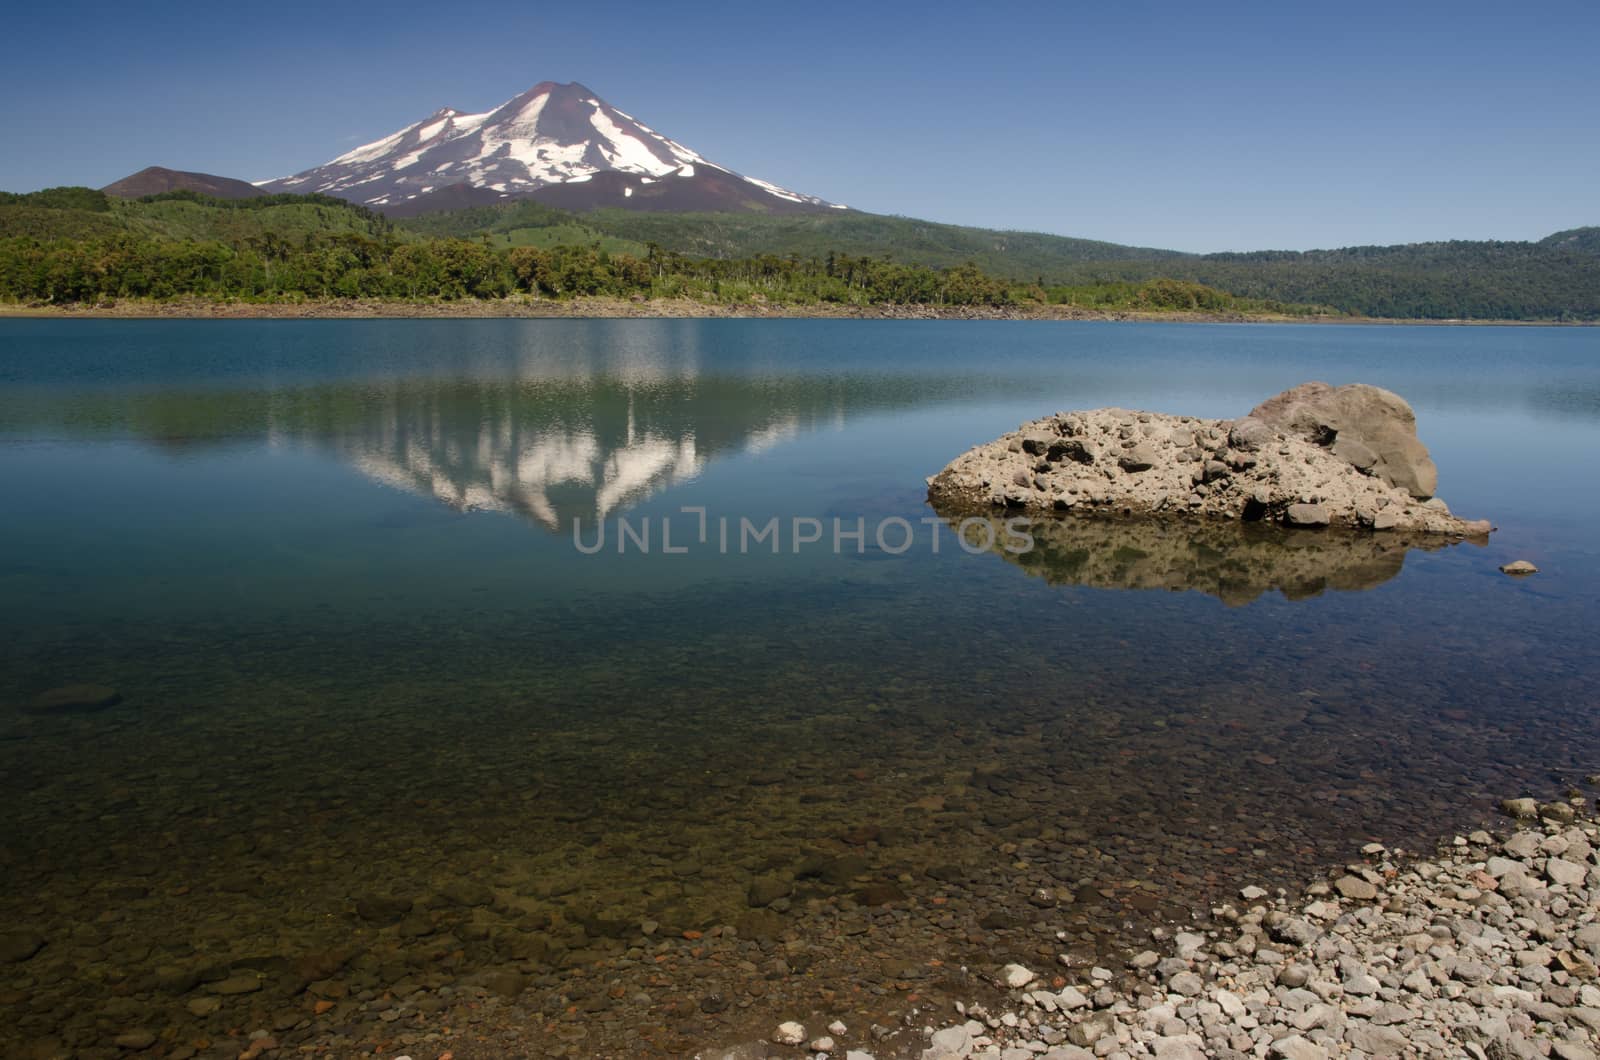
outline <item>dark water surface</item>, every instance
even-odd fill
[[[1248,882],[1292,882],[1371,838],[1423,842],[1524,790],[1544,796],[1600,766],[1596,600],[1600,470],[1600,331],[1581,329],[994,323],[499,320],[358,322],[0,322],[0,938],[0,1053],[108,1057],[130,1029],[155,1035],[149,1056],[238,1056],[254,1029],[343,1056],[515,1033],[535,1055],[670,1054],[814,1011],[889,1022],[963,984],[956,969],[1066,953],[1114,965],[1126,944]],[[1381,384],[1411,400],[1453,510],[1500,526],[1491,543],[1414,551],[1317,542],[1291,557],[1252,542],[1063,529],[1023,561],[968,554],[926,520],[923,480],[962,450],[1052,410],[1110,405],[1227,417],[1305,379]],[[97,712],[31,710],[41,691],[87,681],[116,687],[123,701]],[[781,545],[739,548],[738,526],[776,519]],[[1518,582],[1495,568],[1521,556],[1545,572]],[[796,520],[818,520],[823,540],[794,547]],[[618,552],[619,519],[652,539]]]

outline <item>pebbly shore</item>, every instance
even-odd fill
[[[1475,1060],[1593,1060],[1600,1040],[1600,868],[1596,856],[1600,830],[1576,796],[1570,801],[1508,800],[1502,807],[1517,823],[1499,837],[1483,830],[1455,837],[1432,856],[1417,857],[1371,843],[1340,873],[1311,883],[1298,897],[1246,886],[1234,902],[1213,909],[1210,924],[1186,931],[1156,930],[1151,948],[1133,955],[1122,974],[1103,968],[1004,966],[993,974],[1008,990],[1008,1004],[962,1006],[957,1021],[929,1032],[922,1060],[1132,1060],[1137,1057],[1290,1060],[1383,1057],[1469,1057]]]

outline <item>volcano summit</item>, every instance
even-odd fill
[[[605,102],[582,84],[543,82],[487,112],[470,114],[447,107],[386,137],[353,150],[321,166],[258,185],[267,192],[326,193],[377,208],[392,216],[530,198],[561,208],[579,210],[608,206],[647,210],[801,212],[844,208],[722,167]]]

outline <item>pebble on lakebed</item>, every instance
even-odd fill
[[[123,698],[117,690],[108,686],[90,683],[61,686],[42,692],[33,699],[28,709],[35,713],[63,713],[96,711],[119,704]]]
[[[1010,992],[1010,1010],[994,1014],[977,1005],[960,1007],[963,1022],[929,1033],[923,1060],[1131,1060],[1135,1057],[1301,1060],[1395,1056],[1595,1060],[1600,1036],[1600,825],[1567,802],[1542,804],[1528,798],[1502,804],[1517,829],[1501,840],[1481,831],[1455,839],[1432,858],[1405,859],[1375,843],[1363,847],[1364,862],[1347,866],[1336,881],[1317,881],[1296,901],[1251,885],[1240,890],[1241,901],[1214,909],[1212,930],[1176,933],[1169,957],[1149,949],[1129,959],[1130,977],[1114,990],[1111,972],[1097,968],[1077,984],[1029,978],[1019,966],[1005,967],[998,978],[1025,985]]]

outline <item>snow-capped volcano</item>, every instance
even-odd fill
[[[323,165],[295,175],[260,183],[267,192],[330,193],[395,215],[529,197],[567,208],[584,209],[604,205],[673,210],[756,210],[778,212],[824,209],[834,204],[723,168],[606,103],[581,84],[544,82],[488,112],[469,114],[447,107],[387,137],[355,149]]]

